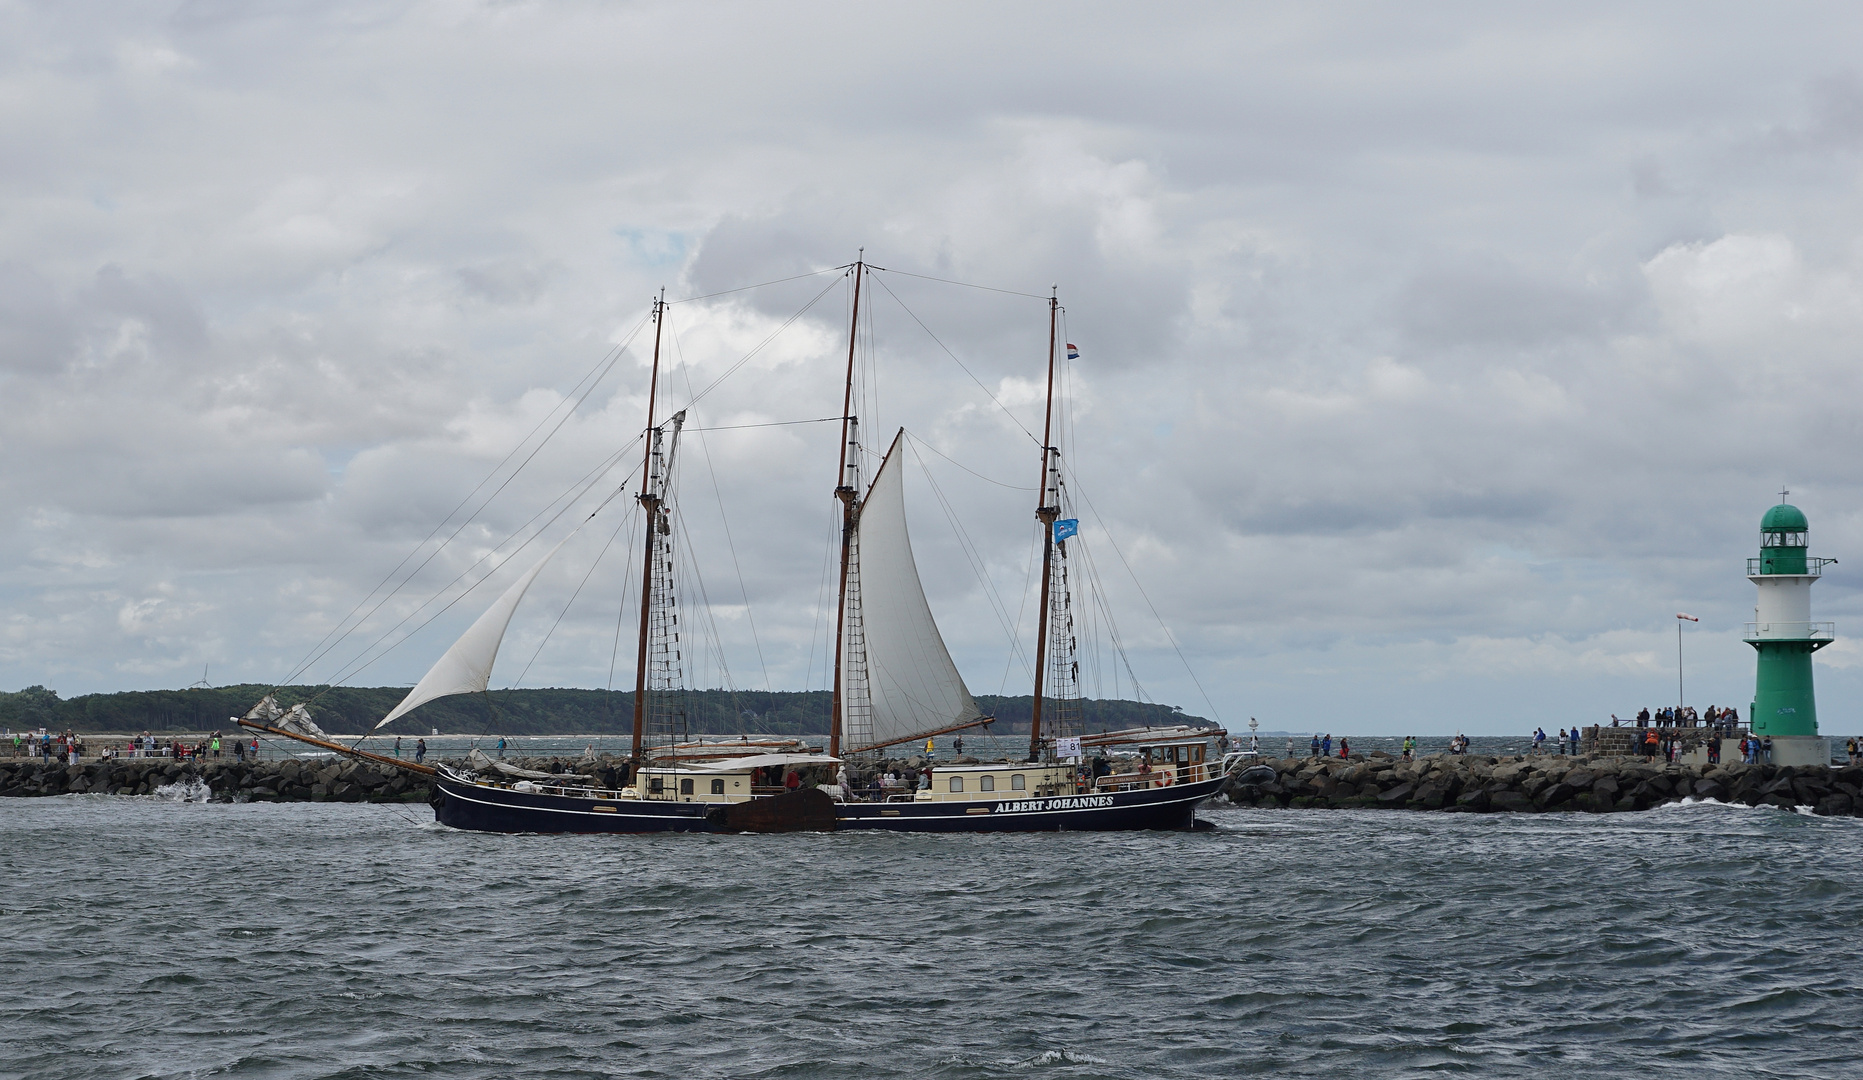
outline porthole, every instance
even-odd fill
[[[1010,786],[1012,790],[1026,790],[1026,777],[1022,774],[1013,774],[1010,779]]]
[[[949,791],[953,793],[962,793],[964,790],[964,782],[961,776],[951,777],[949,783]]]
[[[980,778],[980,791],[990,792],[995,790],[995,776],[986,774]]]

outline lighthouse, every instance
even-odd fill
[[[1829,765],[1831,761],[1829,738],[1819,736],[1813,684],[1812,654],[1834,640],[1834,623],[1810,621],[1810,592],[1824,566],[1837,560],[1808,557],[1808,520],[1800,509],[1783,501],[1769,509],[1762,518],[1760,555],[1748,560],[1747,575],[1758,589],[1755,617],[1743,639],[1757,651],[1756,687],[1748,718],[1752,735],[1773,740],[1772,761],[1781,765]]]

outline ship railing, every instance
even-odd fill
[[[1749,639],[1814,640],[1832,640],[1835,636],[1835,622],[1793,621],[1775,621],[1771,622],[1748,622],[1744,624],[1745,629],[1744,638]]]

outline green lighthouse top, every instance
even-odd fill
[[[1790,532],[1803,533],[1808,530],[1808,521],[1801,509],[1786,503],[1781,503],[1770,508],[1762,518],[1761,527],[1762,532]]]
[[[1768,509],[1761,521],[1762,543],[1757,569],[1760,574],[1802,575],[1816,572],[1809,569],[1807,554],[1808,521],[1803,512],[1793,505],[1782,502]]]

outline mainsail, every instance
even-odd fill
[[[870,722],[851,721],[842,735],[844,752],[891,745],[980,723],[988,718],[982,715],[953,662],[928,605],[914,559],[906,523],[901,462],[904,432],[901,428],[859,508],[858,569],[860,616],[871,702]]]
[[[407,696],[374,727],[379,729],[424,703],[442,697],[486,690],[494,662],[509,622],[519,602],[542,569],[576,532],[572,531],[504,592],[467,630],[432,667]]]

